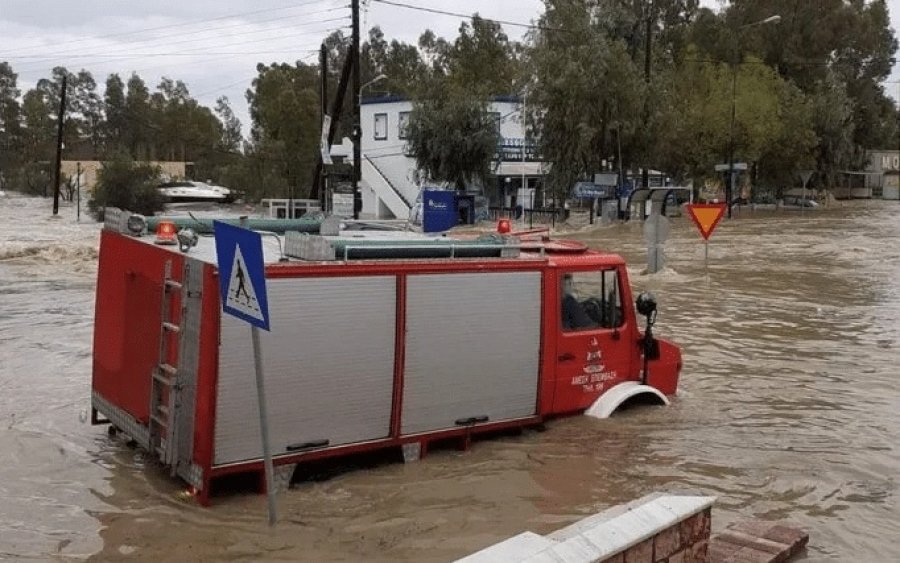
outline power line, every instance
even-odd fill
[[[120,55],[110,54],[69,55],[66,59],[93,58],[108,56],[126,58],[157,57],[171,57],[188,56],[195,57],[198,53],[207,56],[236,56],[251,55],[274,54],[284,54],[284,50],[276,51],[235,52],[203,52],[199,53],[191,52],[175,52],[153,53],[132,53]],[[313,51],[318,52],[318,48]],[[332,28],[335,29],[343,29],[341,28]]]
[[[473,15],[436,9],[399,2],[391,0],[372,0],[375,2],[387,5],[440,15],[455,17],[465,19],[472,19]],[[526,28],[531,29],[537,29],[551,31],[567,31],[561,28],[548,27],[536,24],[529,24],[483,17],[479,15],[478,17],[483,20],[499,24]]]
[[[105,39],[114,37],[131,36],[152,31],[167,30],[215,21],[219,21],[231,18],[293,9],[296,8],[325,1],[327,0],[309,0],[288,6],[250,11],[233,13],[221,16],[190,21],[177,24],[166,25],[123,32],[103,35],[68,41],[56,44],[55,46],[76,44],[99,39]],[[24,49],[33,49],[43,47],[43,45],[36,45],[32,46],[25,46]]]
[[[216,32],[237,27],[247,27],[273,21],[283,21],[287,19],[304,18],[314,15],[347,9],[344,6],[289,16],[285,16],[263,20],[258,20],[250,22],[244,22],[223,26],[218,26],[192,31],[192,38],[188,41],[204,41],[217,39],[215,37],[196,37],[200,35],[211,32]],[[123,48],[127,50],[145,44],[144,47],[152,47],[152,44],[170,37],[184,37],[184,31],[178,33],[163,35],[136,41],[125,42]],[[3,56],[14,59],[26,59],[51,60],[66,52],[57,51],[51,53],[12,55],[7,53]],[[245,34],[265,32],[274,29],[281,29],[287,27],[294,27],[331,20],[315,20],[315,21],[298,24],[286,24],[282,26],[274,26],[255,31],[249,31]],[[95,56],[87,53],[87,55],[68,55],[68,59],[75,57],[81,58]],[[165,42],[162,46],[186,42],[180,42]],[[108,52],[97,56],[109,56]],[[333,18],[337,20],[343,18]]]
[[[232,47],[256,43],[278,39],[282,39],[316,33],[321,30],[310,30],[300,33],[291,33],[273,36],[268,36],[261,39],[228,43],[220,43],[215,47]],[[262,32],[271,33],[272,29],[283,29],[287,27],[295,29],[307,26],[348,20],[347,16],[323,19],[292,26],[279,27],[247,33],[246,35],[253,35]],[[101,64],[107,62],[114,62],[136,58],[141,58],[141,55],[128,54],[127,49],[123,54],[119,55],[109,54],[98,55],[96,56],[112,57],[93,62],[93,64]],[[204,50],[210,48],[210,46],[205,46],[194,49],[182,50],[173,56],[181,56],[191,54],[203,54]],[[195,40],[191,38],[180,41],[171,42],[167,45],[177,45],[185,43],[190,43]],[[29,70],[39,63],[30,63],[30,66],[25,64],[25,69]],[[167,53],[160,55],[153,56],[166,56],[173,55],[173,53]],[[320,31],[328,31],[324,29]]]
[[[319,48],[312,48],[314,45],[302,45],[292,49],[291,53],[284,50],[276,51],[267,51],[256,53],[241,53],[246,55],[255,54],[271,54],[280,55],[284,57],[296,55],[302,53],[306,53],[299,57],[299,60],[305,60],[319,53]],[[204,60],[206,53],[200,53],[193,55],[199,58],[179,63],[169,63],[136,69],[130,71],[138,74],[149,71],[162,68],[166,69],[191,64],[195,64],[199,61]]]
[[[238,85],[244,83],[248,83],[258,76],[258,74],[251,75],[252,76],[238,80],[228,84],[217,87],[213,89],[209,89],[198,93],[190,94],[194,99],[211,94],[219,92]]]

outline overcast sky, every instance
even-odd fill
[[[101,85],[109,73],[117,72],[125,79],[136,70],[153,90],[162,76],[183,80],[200,103],[212,106],[218,96],[227,95],[246,132],[249,121],[244,93],[255,74],[256,62],[315,62],[320,41],[333,30],[341,28],[349,35],[350,17],[349,0],[230,0],[226,2],[207,0],[78,0],[0,0],[0,61],[8,61],[19,75],[19,86],[23,91],[33,86],[39,78],[49,76],[50,68],[61,65],[73,72],[85,67]],[[361,26],[364,31],[379,24],[387,37],[413,43],[426,28],[449,39],[456,37],[461,18],[387,5],[376,0],[362,1],[364,12]],[[466,14],[477,12],[487,18],[526,23],[536,19],[542,11],[542,0],[396,0],[397,2]],[[894,28],[900,17],[900,0],[888,0]],[[525,31],[523,27],[505,26],[508,36],[519,39]],[[720,0],[700,0],[703,5],[718,7]],[[897,98],[898,85],[889,85],[889,92]],[[900,78],[896,68],[892,80]]]

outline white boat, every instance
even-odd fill
[[[231,203],[235,198],[235,193],[225,187],[213,185],[204,182],[189,180],[177,181],[166,182],[160,185],[158,189],[168,202],[214,202]]]

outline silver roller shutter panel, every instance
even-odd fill
[[[531,416],[536,412],[541,324],[541,276],[539,272],[416,275],[407,277],[406,340],[401,432],[408,434],[456,427],[459,419],[487,416],[491,422]]]
[[[388,437],[391,417],[394,372],[396,311],[396,278],[392,276],[271,279],[267,281],[271,332],[260,331],[272,454],[287,454],[287,446],[326,439],[331,446]],[[262,454],[250,325],[229,315],[222,315],[216,412],[214,461],[216,465],[261,458]]]

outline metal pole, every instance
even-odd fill
[[[320,49],[320,129],[324,121],[327,111],[327,91],[328,73],[327,48],[323,42]],[[320,205],[323,212],[327,211],[327,196],[325,192],[325,176],[324,167],[322,167],[321,174],[317,176]]]
[[[64,125],[66,101],[67,81],[67,74],[64,74],[62,79],[60,100],[60,104],[58,114],[57,141],[57,145],[55,165],[54,184],[53,216],[58,215],[60,191],[61,157],[63,141]]]
[[[733,67],[732,96],[731,119],[729,138],[728,169],[728,174],[725,189],[725,195],[727,210],[727,217],[732,219],[732,188],[734,172],[734,164],[733,160],[734,146],[734,128],[736,109],[736,92],[737,70],[737,62]]]
[[[268,506],[268,520],[269,526],[274,526],[277,519],[276,501],[275,496],[274,470],[269,442],[266,401],[261,347],[259,337],[259,330],[257,326],[251,324],[251,334],[254,358],[260,428],[264,462],[265,482]],[[239,222],[241,227],[247,228],[247,216],[241,216]]]
[[[259,329],[254,325],[251,329],[256,377],[256,382],[263,454],[268,507],[268,526],[274,526],[277,519],[275,492],[274,471],[269,441],[265,390],[261,349],[259,337]]]
[[[620,138],[620,125],[616,129],[616,133],[618,153],[619,176],[618,179],[619,189],[616,195],[616,212],[617,210],[616,220],[620,220],[622,214],[621,203],[622,196],[621,195],[625,188],[624,183],[625,179],[623,167],[622,154]]]
[[[76,196],[77,200],[76,213],[76,221],[80,223],[80,183],[81,167],[80,162],[76,162]]]
[[[521,203],[523,210],[522,220],[523,226],[525,221],[525,207],[527,184],[525,169],[525,152],[526,136],[523,128],[523,133],[521,153],[522,172],[521,175],[522,197],[522,203]],[[524,124],[524,118],[526,109],[527,93],[523,92],[522,116]]]
[[[361,132],[360,109],[360,60],[359,56],[360,42],[359,0],[351,0],[352,20],[352,44],[350,56],[353,60],[352,75],[353,109],[353,125],[354,157],[352,181],[353,199],[353,220],[359,220],[359,209],[361,205],[361,195],[359,191],[359,182],[361,178]]]
[[[530,193],[530,207],[529,224],[529,228],[533,228],[534,206],[534,193],[533,189]]]
[[[648,11],[646,21],[646,43],[644,67],[645,80],[649,90],[651,66],[652,34],[652,16],[653,4],[651,0],[648,7]],[[642,184],[644,188],[649,188],[649,167],[647,162],[645,161],[642,174]],[[649,118],[649,103],[645,100],[644,117],[644,126],[646,129]]]

